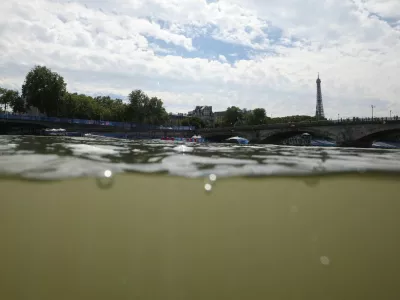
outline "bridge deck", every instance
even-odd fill
[[[0,122],[9,123],[32,124],[40,125],[46,127],[83,128],[87,129],[92,128],[100,130],[104,128],[106,132],[108,127],[110,131],[117,130],[139,131],[144,130],[163,130],[167,131],[171,130],[180,131],[192,131],[196,128],[192,126],[167,126],[169,127],[154,125],[133,123],[131,122],[120,122],[97,120],[73,119],[38,116],[11,114],[0,114]]]

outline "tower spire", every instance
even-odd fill
[[[317,120],[322,119],[324,119],[324,112],[322,100],[321,83],[321,81],[319,77],[319,73],[318,72],[318,77],[316,81],[317,85],[317,92],[316,111],[315,116]]]

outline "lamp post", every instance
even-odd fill
[[[338,114],[338,123],[340,119],[340,114]]]
[[[372,121],[373,119],[373,113],[375,106],[373,105],[371,105],[372,113]]]
[[[392,111],[390,109],[390,120],[391,118]]]

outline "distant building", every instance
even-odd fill
[[[212,110],[212,106],[196,106],[194,110],[189,112],[188,113],[188,117],[195,117],[199,118],[205,122],[208,123],[212,123],[214,122],[214,118]]]
[[[170,113],[169,116],[169,121],[170,125],[175,126],[180,126],[183,119],[187,118],[188,117],[187,114],[181,113],[175,113],[177,114]]]
[[[214,117],[214,122],[217,123],[222,123],[224,118],[225,112],[226,111],[217,111],[219,112],[215,112],[213,113]]]

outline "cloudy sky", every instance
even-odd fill
[[[233,105],[249,109],[263,106],[271,116],[315,113],[316,77],[320,72],[325,113],[330,118],[371,115],[371,105],[375,105],[375,115],[388,116],[390,111],[400,115],[400,67],[400,0],[392,0],[74,0],[9,0],[0,2],[0,86],[19,89],[27,72],[36,64],[45,65],[65,77],[69,90],[95,95],[103,94],[124,98],[132,89],[139,89],[163,99],[168,111],[184,113],[198,105],[212,105],[215,112]]]

